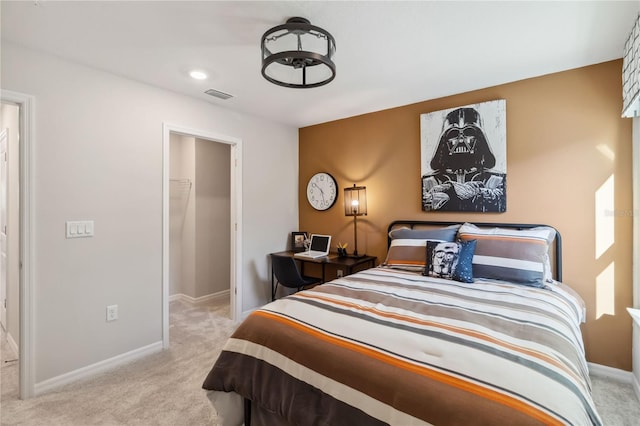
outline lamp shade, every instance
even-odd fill
[[[309,20],[299,17],[294,17],[287,20],[285,24],[274,27],[264,33],[261,40],[262,62],[262,74],[264,78],[273,83],[282,86],[292,88],[311,88],[325,85],[334,79],[336,74],[336,68],[332,59],[336,49],[335,41],[332,35],[324,29],[310,24]]]
[[[353,187],[347,188],[344,189],[344,198],[345,216],[360,216],[367,215],[367,205],[366,186],[356,186],[354,183]]]

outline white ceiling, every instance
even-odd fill
[[[31,0],[18,2],[1,1],[1,40],[48,52],[87,65],[233,109],[297,127],[306,126],[620,58],[625,41],[640,10],[640,1],[418,1],[410,2],[388,1],[194,1],[74,1]],[[328,85],[312,89],[289,89],[269,83],[261,75],[260,38],[265,31],[293,16],[301,16],[330,32],[336,40],[336,79]],[[202,94],[209,87],[232,94],[234,98],[224,101]],[[204,69],[211,76],[205,81],[194,81],[187,74],[193,68]]]

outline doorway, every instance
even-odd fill
[[[0,251],[4,253],[4,268],[0,268],[0,275],[5,279],[6,291],[6,316],[3,320],[9,346],[14,350],[18,358],[18,394],[22,400],[34,395],[33,350],[33,293],[31,285],[31,249],[32,245],[31,218],[30,210],[31,202],[31,139],[34,131],[33,110],[34,100],[32,96],[16,92],[2,90],[0,100],[0,131],[5,131],[6,147],[1,155],[4,166],[0,185],[3,189],[1,197],[6,203],[2,209],[2,244],[6,243]]]
[[[19,292],[19,187],[19,151],[20,105],[3,101],[0,105],[0,324],[4,329],[10,348],[17,353],[19,344],[19,309],[20,305]]]
[[[170,270],[169,275],[170,301],[181,300],[190,304],[217,301],[229,304],[230,290],[229,278],[230,264],[229,242],[230,234],[230,145],[198,138],[170,133],[169,232]]]
[[[17,108],[10,105],[2,105],[2,120],[0,120],[0,325],[5,332],[10,344],[13,340],[8,332],[7,315],[8,278],[7,265],[7,206],[8,202],[7,195],[8,177],[7,148],[8,142],[9,124],[5,118],[5,109],[10,108]],[[14,341],[13,346],[17,347]]]
[[[188,176],[172,176],[171,172],[172,156],[177,154],[171,148],[171,140],[178,138],[187,138],[207,144],[215,143],[224,145],[222,152],[227,152],[228,169],[228,181],[229,213],[227,222],[228,240],[229,286],[230,314],[232,321],[238,321],[242,307],[241,298],[241,274],[240,270],[241,260],[241,176],[241,147],[242,143],[240,139],[182,126],[164,123],[163,142],[163,289],[162,316],[163,324],[162,331],[164,349],[169,348],[169,308],[170,294],[174,291],[171,287],[175,272],[171,270],[171,230],[172,226],[171,203],[172,185],[174,197],[182,192],[182,201],[188,204],[191,188],[193,183]],[[174,220],[175,218],[175,202],[174,204]],[[183,258],[188,254],[182,253]]]
[[[19,149],[20,106],[12,103],[2,102],[0,106],[0,324],[2,336],[2,381],[11,388],[12,392],[19,393],[19,350],[20,334],[19,261]]]

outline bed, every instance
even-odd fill
[[[601,425],[601,421],[593,403],[580,326],[585,319],[584,301],[561,280],[561,239],[555,229],[542,225],[397,221],[390,224],[388,256],[380,266],[355,273],[272,302],[250,314],[230,338],[202,384],[225,424],[282,425],[396,425],[543,424]]]

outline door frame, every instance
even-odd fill
[[[34,181],[33,156],[32,148],[35,137],[35,98],[30,95],[2,89],[0,93],[0,101],[14,103],[20,107],[19,120],[19,130],[20,134],[19,147],[19,205],[20,213],[19,246],[20,266],[19,319],[20,323],[19,332],[19,395],[20,399],[26,399],[34,396],[35,382],[34,322],[35,314],[35,287],[33,281],[34,274],[33,267],[35,263],[34,254],[34,237],[33,226],[35,222],[34,194],[31,189]]]
[[[632,177],[633,185],[632,189],[633,193],[633,236],[632,240],[633,248],[633,304],[633,308],[640,309],[640,221],[636,220],[637,216],[640,211],[640,117],[636,116],[632,120]]]
[[[8,240],[6,235],[9,211],[8,208],[9,191],[8,178],[8,158],[7,151],[9,143],[8,136],[8,128],[0,128],[0,164],[4,161],[4,173],[0,165],[0,187],[4,184],[4,197],[0,196],[0,203],[4,203],[5,215],[4,231],[2,228],[2,215],[0,212],[0,234],[4,233],[5,243],[4,241],[5,259],[5,264],[3,269],[1,265],[2,249],[0,240],[0,275],[5,275],[0,277],[0,323],[8,333],[6,303],[8,283],[7,280],[9,275],[8,270],[8,258],[7,249],[9,251]],[[4,160],[2,157],[2,147],[4,139]]]
[[[170,134],[173,133],[230,145],[230,279],[230,309],[231,319],[235,322],[239,321],[242,311],[242,249],[241,245],[242,233],[242,140],[238,138],[219,134],[208,131],[164,122],[163,127],[162,206],[162,332],[163,348],[169,348],[169,267],[170,260],[169,247],[169,190],[170,168]]]

